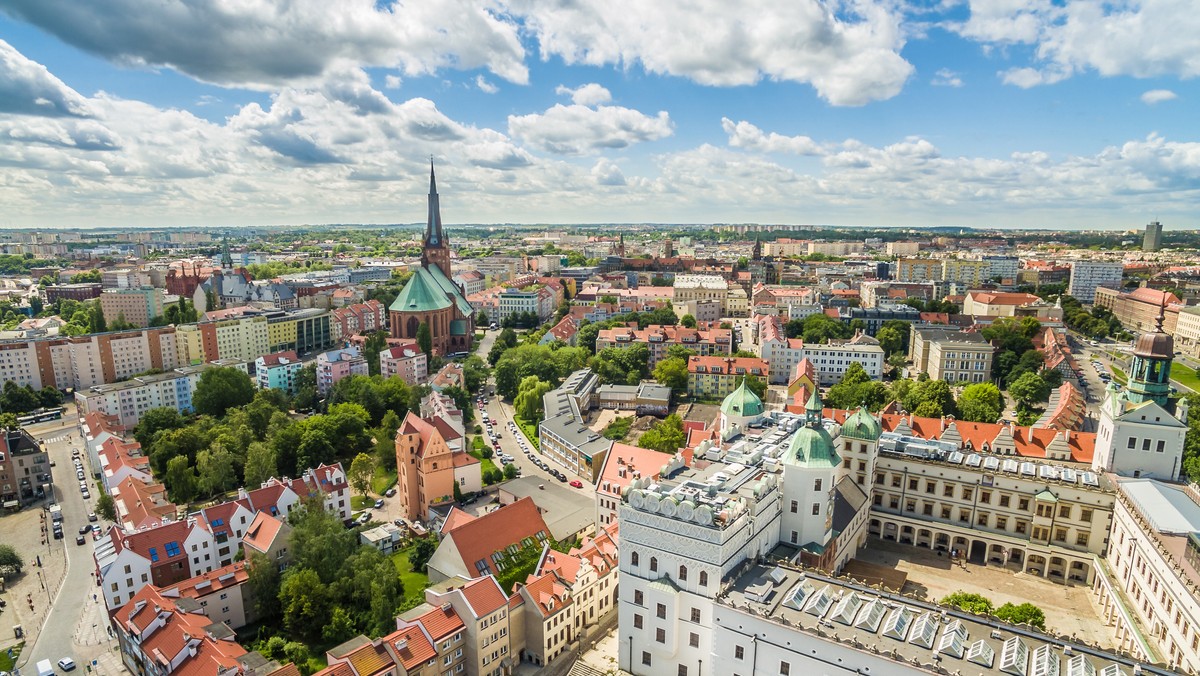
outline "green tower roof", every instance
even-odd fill
[[[834,448],[833,440],[822,424],[806,425],[797,430],[791,440],[788,453],[785,457],[791,464],[814,469],[836,469],[840,464],[840,458]]]
[[[871,441],[875,441],[880,438],[882,431],[880,424],[864,408],[860,408],[850,416],[842,426],[842,435],[851,438]]]
[[[414,273],[390,307],[390,310],[402,312],[415,312],[441,310],[451,306],[451,300],[427,268],[418,268]]]
[[[739,387],[725,398],[721,406],[722,413],[733,416],[746,417],[752,417],[762,415],[764,408],[762,401],[755,393],[746,386],[744,377]]]

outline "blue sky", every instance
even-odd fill
[[[115,0],[95,6],[64,0],[0,0],[0,215],[0,227],[75,227],[129,225],[220,226],[336,222],[390,223],[421,220],[426,158],[436,156],[446,222],[733,222],[1091,228],[1135,228],[1156,217],[1170,228],[1198,228],[1200,19],[1188,0],[1130,0],[1102,6],[1084,0],[848,1],[643,3],[636,0],[579,0],[569,5],[529,1],[426,0],[416,3],[247,0],[236,7]]]

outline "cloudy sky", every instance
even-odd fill
[[[384,0],[104,0],[0,0],[0,227],[209,226],[303,223],[391,223],[422,221],[429,156],[436,158],[445,222],[727,222],[1133,228],[1157,217],[1170,228],[1200,228],[1200,15],[1193,0],[669,0],[429,0],[395,3]]]

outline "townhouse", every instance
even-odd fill
[[[123,663],[131,673],[141,676],[200,676],[233,676],[243,671],[238,659],[248,653],[236,641],[236,636],[230,626],[209,616],[205,608],[192,598],[168,596],[153,586],[147,584],[123,607],[113,613],[110,624],[118,641]]]
[[[649,364],[652,369],[661,359],[666,358],[667,348],[676,345],[695,351],[699,356],[722,355],[732,355],[732,330],[716,328],[702,330],[676,326],[651,325],[642,331],[634,326],[612,328],[599,331],[596,344],[597,351],[609,348],[621,348],[635,344],[645,345],[650,353]]]
[[[687,392],[690,397],[708,399],[723,398],[735,389],[745,377],[752,376],[766,383],[769,377],[769,365],[764,359],[745,357],[709,357],[691,356],[688,360],[688,385]]]

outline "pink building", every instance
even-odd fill
[[[371,300],[364,303],[353,304],[337,308],[331,312],[331,330],[335,342],[348,340],[350,336],[358,334],[366,335],[384,329],[385,313],[385,307],[377,300]]]
[[[403,343],[389,348],[380,352],[380,371],[383,378],[398,377],[404,380],[408,385],[415,385],[424,382],[428,377],[427,357],[420,349],[415,341],[404,341]]]
[[[317,385],[318,393],[322,396],[326,395],[338,381],[350,375],[369,375],[368,366],[366,360],[357,348],[352,347],[326,352],[318,355],[316,369]]]

